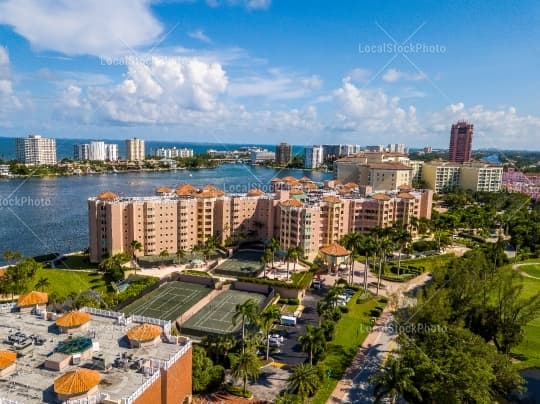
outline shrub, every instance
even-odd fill
[[[349,312],[349,308],[346,306],[341,306],[339,307],[341,312],[343,313],[347,313]]]
[[[291,305],[299,305],[300,303],[299,299],[297,298],[289,298],[288,300],[288,304]]]
[[[370,316],[372,317],[376,317],[376,318],[380,317],[381,313],[381,311],[379,310],[376,309],[378,308],[374,308],[370,310]]]
[[[388,302],[388,298],[386,297],[381,297],[378,299],[379,303],[386,303]]]
[[[246,391],[245,395],[241,387],[230,384],[228,383],[223,385],[223,388],[229,393],[239,397],[248,398],[248,399],[252,397],[253,395],[250,391]]]

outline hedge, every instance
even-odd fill
[[[239,397],[248,398],[248,399],[252,397],[253,393],[247,390],[245,394],[244,394],[243,390],[241,387],[230,384],[229,385],[228,383],[223,385],[224,390],[225,390],[231,394]]]

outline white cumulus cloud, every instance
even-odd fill
[[[10,25],[17,33],[25,38],[38,50],[49,50],[71,55],[84,54],[102,56],[121,53],[127,53],[138,47],[153,44],[162,32],[162,26],[150,10],[150,0],[81,0],[77,1],[63,0],[7,0],[0,3],[0,23]]]
[[[404,72],[393,68],[389,68],[391,69],[386,70],[382,77],[383,81],[387,82],[392,83],[400,81],[418,81],[426,79],[426,75],[422,73],[414,73]]]

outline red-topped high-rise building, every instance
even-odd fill
[[[474,125],[470,124],[465,121],[458,121],[457,123],[452,125],[449,149],[449,161],[461,163],[470,161],[472,154],[472,141]]]

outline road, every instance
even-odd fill
[[[353,361],[334,390],[327,403],[373,403],[373,385],[368,381],[372,376],[378,372],[388,355],[393,349],[395,345],[395,340],[397,333],[393,325],[394,307],[388,304],[373,328],[364,341]],[[431,275],[423,274],[418,277],[402,285],[396,292],[398,296],[398,307],[403,307],[411,303],[411,299],[404,296],[405,292],[410,291],[423,285],[429,281]]]

